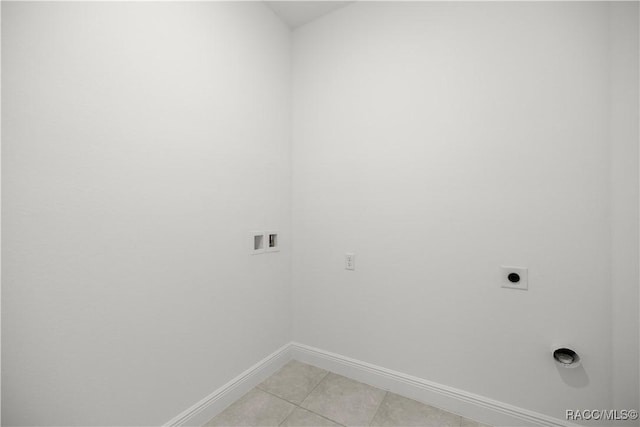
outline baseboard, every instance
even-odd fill
[[[298,343],[293,342],[283,346],[248,369],[165,424],[165,427],[201,426],[275,372],[292,358],[388,391],[402,395],[493,426],[533,426],[556,427],[579,427],[572,423],[475,394],[388,369],[358,360]]]
[[[544,426],[548,427],[577,426],[572,423],[501,402],[478,395],[384,368],[361,361],[298,343],[291,343],[291,357],[295,359],[397,394],[408,397],[493,426]]]
[[[288,343],[263,359],[210,394],[166,423],[164,427],[193,426],[202,426],[208,421],[236,400],[245,394],[279,369],[287,362],[291,359],[291,344]]]

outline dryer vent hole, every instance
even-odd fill
[[[520,280],[520,275],[516,273],[510,273],[508,276],[508,280],[513,283],[518,283]]]

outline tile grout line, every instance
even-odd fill
[[[291,404],[298,408],[302,409],[338,425],[344,427],[344,425],[335,420],[329,418],[321,414],[315,412],[308,408],[301,406],[304,401],[325,379],[332,371],[326,371],[324,376],[318,382],[310,391],[305,397],[300,404],[291,401],[281,396],[279,396],[267,390],[260,387],[260,385],[256,386],[255,388],[268,394],[278,399]],[[280,426],[290,417],[295,410],[295,407],[293,411],[287,415],[279,425]]]
[[[321,418],[336,424],[342,427],[346,427],[344,425],[324,415],[318,413],[308,408],[301,406],[312,393],[319,387],[322,382],[326,380],[329,374],[340,375],[326,369],[326,373],[318,382],[306,395],[299,404],[277,395],[267,390],[260,387],[262,383],[254,387],[278,399],[294,406],[294,408],[283,420],[279,425],[281,427],[294,412],[296,407],[309,412]],[[377,388],[385,393],[368,423],[367,426],[371,426],[371,424],[375,419],[384,401],[390,392],[387,390],[382,389],[362,383],[370,387]],[[464,417],[458,414],[420,402],[417,402],[422,404],[447,413],[458,416],[460,420],[457,427],[462,427]]]
[[[346,427],[337,421],[329,418],[321,414],[315,412],[310,409],[301,406],[295,403],[275,394],[263,389],[256,387],[255,388],[268,394],[276,398],[292,405],[296,408],[298,408],[307,411],[324,419],[343,427]],[[290,417],[293,411],[278,425],[280,426]]]
[[[284,401],[285,402],[291,404],[295,406],[299,406],[299,405],[286,399],[271,392],[266,390],[260,389],[259,390],[271,395],[272,396]]]
[[[300,405],[295,405],[302,409],[306,410],[327,420],[339,425],[340,426],[344,427],[346,426],[337,421],[329,418],[321,414],[317,413],[310,409],[300,406],[330,374],[340,375],[328,370],[324,370],[327,372],[314,388],[311,390],[303,400]],[[382,402],[382,399],[379,405],[374,414],[374,419]],[[384,390],[385,392],[385,398],[388,391]],[[314,366],[313,364],[309,366]],[[373,421],[373,419],[369,421]],[[372,387],[374,386],[369,386]],[[383,399],[384,401],[384,396]]]
[[[345,427],[344,425],[340,423],[335,420],[329,418],[323,415],[317,413],[309,409],[301,407],[299,407],[299,408],[307,411],[322,418],[331,422],[338,425],[338,426]]]
[[[325,369],[326,373],[321,379],[312,389],[305,397],[301,402],[300,405],[302,405],[302,404],[318,387],[327,377],[331,372]]]
[[[294,406],[293,410],[277,425],[281,426],[291,415],[295,410],[295,408],[299,406],[293,402],[290,401],[267,390],[263,389],[258,386],[254,387],[254,389],[256,389],[268,394],[282,401],[290,404]]]
[[[383,397],[377,407],[375,412],[374,412],[373,416],[369,421],[368,426],[372,426],[371,425],[379,411],[385,399],[386,399],[389,392],[385,390],[385,393]]]
[[[413,399],[400,395],[402,397],[412,400],[414,400],[419,403],[430,407],[447,413],[453,415],[460,417],[460,423],[458,427],[462,427],[463,421],[465,418],[477,423],[480,421],[468,418],[454,412],[449,411],[439,407],[435,406]],[[328,374],[333,373],[334,375],[343,376],[337,373],[324,369],[328,372],[323,378],[313,389],[307,396],[308,397],[328,375]],[[338,424],[343,425],[335,421],[316,413],[308,409],[298,405],[296,405],[313,413]],[[380,390],[385,391],[385,395],[384,399],[390,391],[379,388],[366,383],[362,383],[369,386]],[[382,400],[379,405],[374,414],[374,419],[377,414],[380,408]],[[318,366],[308,363],[305,364],[318,368]],[[494,427],[490,426],[480,423],[484,426],[489,427]],[[358,381],[348,377],[344,377],[356,381]],[[374,420],[372,418],[371,422]]]
[[[321,414],[319,414],[315,412],[308,408],[301,406],[304,402],[319,386],[332,372],[327,370],[325,370],[325,374],[305,397],[301,402],[299,405],[295,405],[300,408],[310,412],[318,416],[331,422],[339,425],[344,427],[344,425],[335,420],[329,418]],[[312,366],[314,365],[309,365]]]
[[[278,426],[282,426],[287,419],[292,415],[296,408],[296,406],[294,406],[293,410],[280,422]]]

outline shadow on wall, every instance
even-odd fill
[[[565,384],[571,387],[576,388],[583,388],[589,385],[589,378],[586,371],[582,365],[574,368],[567,368],[560,366],[556,364],[556,368],[561,378]]]

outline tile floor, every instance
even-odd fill
[[[445,411],[356,381],[292,359],[281,369],[208,422],[205,426],[405,426],[454,427],[489,427],[472,420]]]

